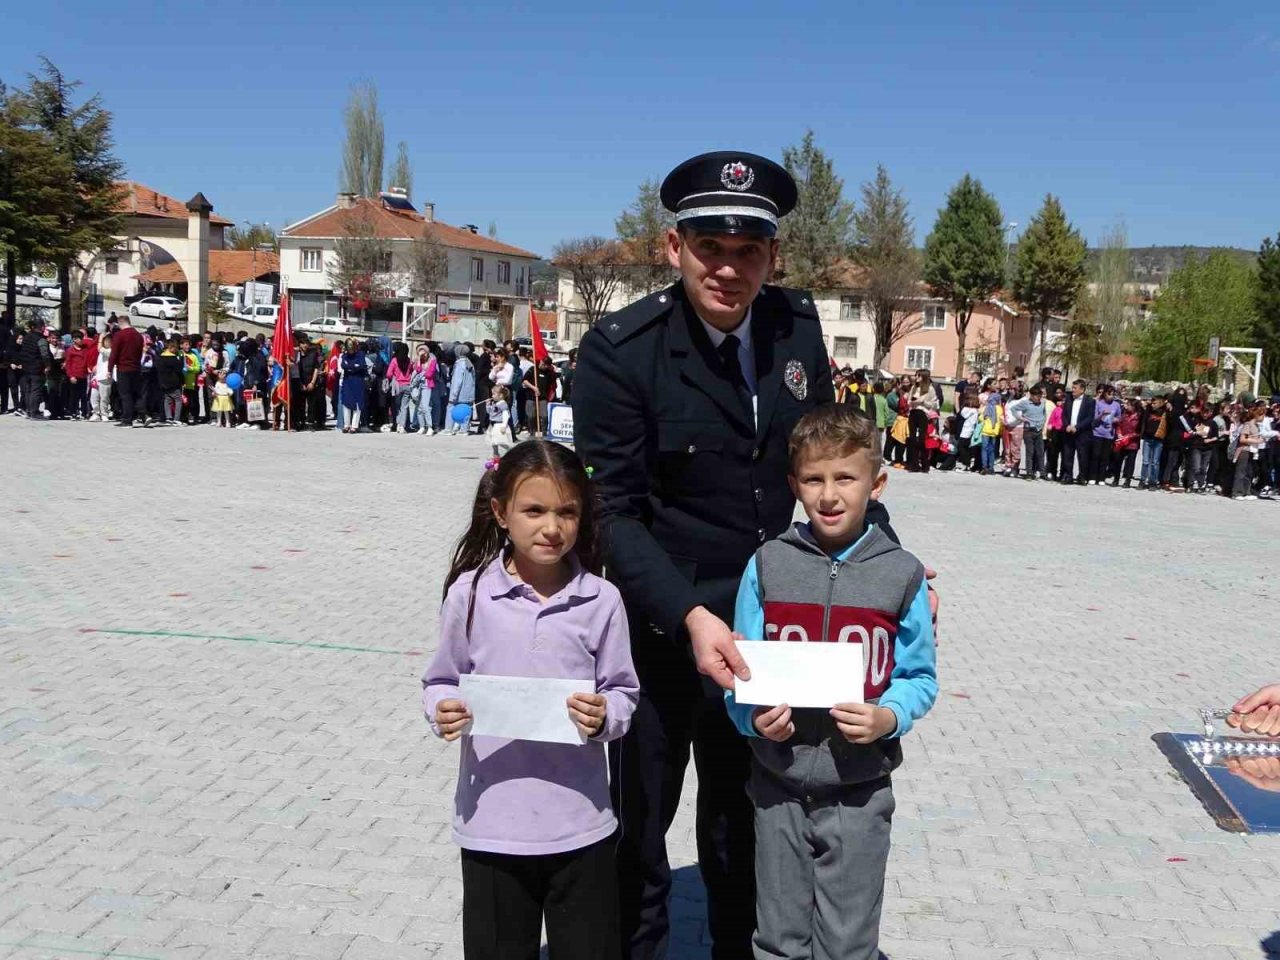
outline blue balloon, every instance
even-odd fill
[[[460,425],[468,423],[472,416],[472,407],[468,404],[456,404],[452,409],[451,415],[453,422]]]
[[[227,384],[232,391],[239,391],[243,383],[241,374],[232,372],[228,375],[226,379]]]

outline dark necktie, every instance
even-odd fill
[[[729,380],[738,396],[743,409],[749,420],[754,420],[754,410],[752,394],[745,379],[741,365],[739,353],[740,340],[737,336],[730,334],[724,339],[717,351],[722,361]]]

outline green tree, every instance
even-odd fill
[[[908,202],[900,191],[894,188],[883,165],[878,165],[875,179],[861,185],[861,203],[852,218],[853,242],[852,257],[863,273],[860,283],[875,335],[874,366],[880,370],[894,343],[920,327],[922,320],[916,301],[921,266],[919,255],[914,246],[914,225],[908,209]]]
[[[675,225],[674,215],[665,208],[661,201],[659,181],[647,179],[641,183],[636,198],[615,220],[615,230],[625,255],[633,265],[627,279],[627,286],[637,294],[647,295],[672,283],[673,273],[666,254],[667,231]]]
[[[1256,325],[1258,276],[1254,268],[1223,252],[1215,252],[1203,261],[1191,260],[1172,274],[1156,299],[1151,316],[1146,323],[1135,331],[1135,351],[1143,375],[1156,380],[1189,380],[1194,374],[1193,358],[1206,356],[1210,337],[1219,336],[1224,346],[1247,341]]]
[[[1058,199],[1050,194],[1018,242],[1013,287],[1015,298],[1030,311],[1038,332],[1038,354],[1044,355],[1046,329],[1051,316],[1067,314],[1074,306],[1085,279],[1086,244],[1081,235],[1068,221]]]
[[[376,87],[367,81],[353,85],[344,111],[345,137],[342,172],[340,178],[341,190],[374,199],[381,190],[383,179],[385,140],[383,119],[379,107]]]
[[[495,220],[491,220],[489,223],[487,233],[490,238],[494,239],[498,239],[498,227]]]
[[[234,226],[228,229],[225,234],[225,244],[227,249],[238,250],[250,250],[267,245],[275,247],[277,243],[275,231],[266,223],[250,224],[247,229],[242,229],[238,226]]]
[[[1270,238],[1264,239],[1259,250],[1257,284],[1255,291],[1255,317],[1252,330],[1254,346],[1262,349],[1262,368],[1264,381],[1271,392],[1280,391],[1280,233],[1274,241]]]
[[[10,91],[0,84],[0,256],[4,258],[6,280],[5,309],[11,318],[17,318],[16,277],[34,262],[47,262],[54,258],[60,243],[60,210],[69,205],[71,174],[46,133],[35,126],[28,99]]]
[[[1085,288],[1079,295],[1071,315],[1065,324],[1062,335],[1056,338],[1052,345],[1043,351],[1043,362],[1062,369],[1067,380],[1077,377],[1088,379],[1097,378],[1103,373],[1107,358],[1112,351],[1098,318],[1097,299],[1094,293]]]
[[[124,167],[112,152],[111,116],[96,95],[77,105],[72,98],[80,83],[68,80],[50,60],[43,58],[40,75],[31,75],[26,95],[34,124],[46,133],[69,178],[63,204],[58,209],[58,237],[49,257],[56,265],[61,288],[60,327],[65,331],[71,328],[72,267],[83,257],[90,263],[102,249],[116,246],[114,237],[123,231],[124,219],[121,210],[123,192],[119,182]]]
[[[392,167],[388,187],[402,188],[407,198],[411,198],[413,189],[413,169],[408,153],[408,147],[406,141],[400,141],[397,146],[397,155]]]
[[[808,130],[799,145],[785,148],[783,152],[783,165],[795,180],[798,188],[798,200],[794,211],[781,222],[779,233],[781,243],[782,271],[789,285],[814,290],[830,290],[838,285],[838,265],[849,255],[854,205],[843,198],[843,180],[835,174],[833,163],[816,144],[813,131]]]
[[[988,299],[1001,287],[1004,278],[1006,247],[1003,230],[1003,217],[998,203],[976,179],[967,174],[952,189],[925,244],[923,278],[934,295],[948,301],[954,310],[958,344],[955,376],[958,381],[963,375],[967,331],[975,305]]]

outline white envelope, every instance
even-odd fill
[[[741,703],[774,706],[784,703],[792,707],[808,707],[829,708],[838,703],[862,703],[864,699],[863,645],[858,643],[766,641],[741,642],[736,647],[746,661],[751,673],[751,680],[735,680],[735,700]]]
[[[468,734],[557,743],[580,744],[588,742],[570,718],[566,701],[574,693],[596,693],[594,681],[577,679],[551,679],[463,674],[459,679],[460,698],[474,718],[464,732]]]

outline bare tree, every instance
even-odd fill
[[[392,270],[392,250],[389,241],[377,236],[372,220],[366,213],[361,212],[350,218],[344,230],[344,235],[335,241],[335,259],[327,274],[331,287],[352,298],[368,300],[373,298],[373,278],[375,274],[386,274]]]
[[[553,264],[571,273],[575,289],[583,303],[587,321],[593,325],[609,310],[610,303],[624,281],[628,268],[622,261],[622,253],[618,241],[599,236],[589,236],[561,242],[553,250]]]
[[[367,81],[353,85],[344,113],[346,136],[343,153],[343,166],[341,180],[343,191],[373,198],[381,191],[384,163],[385,140],[383,120],[379,109],[377,87]]]
[[[894,344],[919,328],[923,322],[918,300],[921,263],[913,242],[913,222],[908,210],[908,203],[901,191],[894,189],[885,168],[879,165],[875,179],[861,185],[862,204],[853,213],[853,260],[861,269],[861,286],[875,335],[874,364],[877,370],[882,367]]]
[[[425,299],[433,295],[440,289],[447,277],[448,269],[447,249],[431,235],[429,225],[422,236],[412,241],[404,259],[405,286],[409,289],[411,296],[417,299]]]

